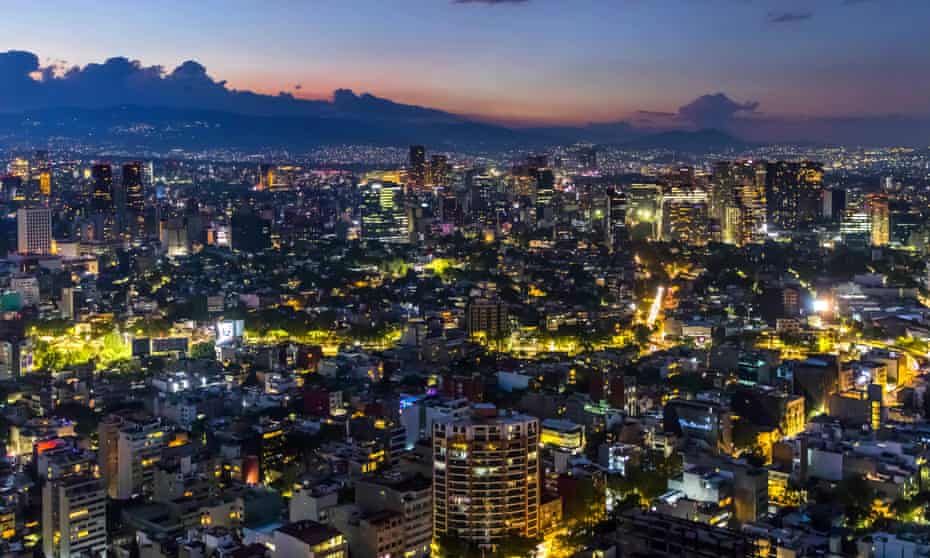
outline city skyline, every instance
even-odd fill
[[[23,4],[2,49],[35,52],[35,68],[17,58],[0,62],[0,71],[11,77],[25,70],[61,79],[146,79],[156,75],[171,76],[177,67],[207,79],[209,87],[327,101],[335,90],[347,88],[404,103],[434,108],[478,120],[519,126],[624,121],[644,129],[723,128],[753,139],[819,139],[825,127],[845,126],[865,130],[926,129],[930,115],[930,60],[914,20],[930,18],[930,7],[913,3],[839,0],[810,5],[802,2],[677,1],[661,4],[633,1],[587,2],[572,11],[556,0],[433,2],[304,5],[274,2],[258,8],[243,3],[225,11],[209,1],[192,6],[174,3],[141,19],[107,2],[62,6],[54,14]],[[140,36],[161,37],[159,41],[133,41],[121,32],[103,33],[95,42],[80,41],[67,28],[90,26],[104,20],[114,31],[132,26]],[[18,107],[8,94],[3,100],[8,112]],[[113,57],[127,59],[118,65],[100,64]]]

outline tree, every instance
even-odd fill
[[[208,359],[212,360],[216,358],[215,346],[214,342],[204,342],[195,344],[191,350],[191,359]]]
[[[640,346],[645,346],[649,344],[652,333],[652,329],[644,324],[637,324],[634,328],[634,336],[636,343]]]

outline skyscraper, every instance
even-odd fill
[[[823,207],[822,212],[824,217],[834,222],[842,220],[845,214],[846,206],[846,191],[839,188],[836,188],[823,191]]]
[[[446,187],[449,183],[449,169],[448,158],[444,155],[439,154],[431,156],[430,169],[430,183],[435,187]]]
[[[135,161],[122,165],[122,188],[124,203],[120,208],[120,220],[123,236],[128,240],[139,242],[144,236],[145,231],[144,220],[145,199],[143,181],[143,166],[141,162]]]
[[[52,250],[51,215],[50,209],[43,207],[31,207],[29,208],[20,208],[17,212],[17,248],[20,254],[43,255],[50,254]]]
[[[879,247],[889,245],[890,239],[890,216],[889,201],[887,195],[880,193],[873,193],[868,196],[866,201],[871,228],[871,245]]]
[[[143,186],[142,167],[142,163],[138,161],[134,161],[129,163],[124,164],[122,168],[122,185],[125,192],[127,209],[131,212],[142,213],[144,210],[144,202],[145,200]]]
[[[410,241],[409,221],[406,210],[403,187],[398,184],[375,182],[363,185],[361,212],[361,229],[362,237],[366,240],[374,240],[387,243],[405,243]]]
[[[767,165],[765,179],[765,191],[768,222],[781,230],[792,231],[812,225],[819,216],[823,191],[823,169],[821,164],[808,161],[798,162],[779,161]]]
[[[438,421],[433,425],[433,446],[434,464],[433,481],[434,537],[452,536],[474,543],[486,545],[498,543],[508,535],[535,537],[539,531],[540,485],[539,458],[539,420],[533,417],[513,414],[500,414],[493,405],[476,405],[470,418],[456,420],[451,418]]]
[[[660,238],[665,241],[674,241],[694,245],[704,245],[710,240],[708,232],[708,199],[707,194],[704,190],[675,187],[663,193],[661,203]]]
[[[91,201],[91,213],[90,217],[92,225],[93,240],[107,242],[114,240],[117,228],[112,177],[112,167],[108,164],[94,164],[91,170],[91,175],[93,186]]]
[[[37,186],[35,199],[40,200],[47,201],[51,194],[52,184],[52,177],[51,168],[48,151],[44,150],[38,150],[34,152],[31,164],[31,169],[32,179],[37,182]]]
[[[91,173],[93,182],[92,203],[93,210],[98,213],[111,212],[113,208],[112,173],[111,165],[107,164],[94,164]]]
[[[408,170],[411,182],[417,187],[422,187],[426,184],[427,168],[426,151],[424,146],[420,145],[414,145],[410,147],[408,165]]]
[[[765,192],[766,174],[766,164],[752,161],[738,161],[734,162],[721,162],[714,165],[713,187],[711,193],[711,216],[721,224],[724,242],[739,245],[763,242],[766,234],[766,196]]]

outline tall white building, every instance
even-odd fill
[[[98,428],[99,444],[99,460],[105,485],[110,497],[119,500],[150,496],[153,488],[155,470],[167,441],[167,432],[161,420],[149,417],[135,416],[126,418],[118,415],[112,415],[100,423]]]
[[[17,210],[17,248],[20,254],[45,255],[50,254],[52,250],[51,209],[43,207],[30,207]]]
[[[98,469],[91,456],[67,448],[50,457],[44,474],[46,480],[42,490],[42,534],[43,552],[46,558],[105,557],[107,545],[106,493],[99,476]]]

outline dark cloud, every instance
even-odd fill
[[[734,101],[722,93],[702,95],[690,103],[679,108],[677,115],[679,120],[692,125],[700,129],[710,128],[719,129],[727,129],[735,117],[741,114],[754,112],[759,107],[759,102],[751,102],[741,103]]]
[[[332,103],[296,99],[291,94],[268,95],[230,89],[225,81],[214,79],[202,64],[189,60],[170,70],[158,65],[146,66],[140,62],[123,57],[113,57],[102,63],[91,63],[84,66],[67,66],[59,62],[50,62],[43,67],[34,53],[20,51],[0,52],[0,83],[5,84],[0,90],[0,110],[8,112],[57,107],[100,108],[125,105],[152,106],[214,110],[261,115],[311,115],[332,111]]]
[[[807,11],[801,12],[780,12],[769,12],[767,16],[767,23],[779,24],[792,23],[804,21],[812,18],[813,16],[812,12]]]

